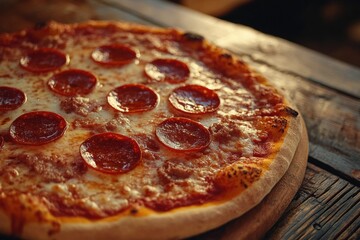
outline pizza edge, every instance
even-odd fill
[[[82,219],[63,218],[59,220],[45,211],[46,220],[30,221],[25,220],[24,224],[21,235],[31,239],[75,239],[79,238],[96,239],[101,236],[102,238],[149,239],[172,239],[183,238],[215,228],[243,214],[255,206],[267,195],[288,169],[299,143],[302,129],[302,119],[300,115],[296,117],[289,116],[288,121],[288,126],[279,151],[271,161],[270,166],[260,178],[248,188],[233,198],[201,205],[181,207],[167,212],[160,212],[150,211],[144,215],[132,216],[121,214],[99,221],[90,221]],[[96,26],[101,27],[111,25],[123,30],[136,31],[159,34],[173,34],[181,36],[184,32],[173,29],[166,29],[129,23],[101,21],[90,21],[84,23],[65,25],[52,22],[43,29],[36,30],[42,32],[56,34],[67,29],[72,26],[79,27]],[[227,62],[232,62],[231,70],[235,67],[244,70],[254,72],[244,63],[224,50],[204,40],[200,40],[205,46],[206,54],[210,54],[222,63]],[[17,216],[9,216],[6,210],[0,209],[0,231],[9,234],[17,227],[11,219]],[[10,40],[15,34],[4,34],[0,40]],[[37,215],[32,210],[28,209],[29,215]],[[20,35],[26,34],[27,30],[23,30]],[[219,59],[218,56],[227,56],[223,59]],[[194,41],[196,45],[197,40],[195,35]]]
[[[121,214],[101,221],[87,221],[80,219],[63,218],[59,223],[55,217],[53,222],[30,222],[25,225],[21,235],[31,239],[77,239],[81,238],[92,239],[104,238],[113,239],[117,238],[124,239],[178,239],[190,236],[219,227],[227,222],[240,216],[260,203],[262,199],[266,196],[286,172],[294,155],[300,141],[301,131],[303,129],[301,116],[299,115],[290,122],[284,142],[269,168],[261,178],[240,194],[229,200],[201,205],[183,207],[166,212],[150,212],[141,216],[125,216]],[[0,222],[4,223],[0,230],[4,232],[10,233],[11,227],[11,218],[1,210],[0,213]]]

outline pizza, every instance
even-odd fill
[[[166,29],[120,22],[102,21],[89,22],[66,25],[54,22],[16,33],[0,34],[0,233],[30,239],[176,239],[188,237],[217,227],[243,214],[257,205],[271,190],[287,170],[300,141],[302,128],[301,117],[280,91],[276,90],[268,81],[235,56],[209,42],[199,35],[174,29]]]

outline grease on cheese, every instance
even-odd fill
[[[55,72],[36,74],[30,73],[19,67],[19,59],[27,52],[14,48],[10,59],[5,59],[0,66],[0,85],[9,86],[21,89],[27,96],[27,101],[21,108],[1,114],[0,134],[4,134],[14,119],[26,112],[42,110],[56,112],[65,118],[68,124],[68,128],[63,137],[56,141],[42,146],[21,146],[7,141],[1,151],[0,168],[0,192],[25,191],[31,194],[57,216],[70,216],[74,207],[74,215],[95,218],[110,216],[140,204],[159,210],[202,202],[216,187],[213,181],[223,185],[237,185],[226,177],[229,173],[243,177],[238,178],[248,186],[260,176],[261,170],[253,165],[244,165],[240,171],[239,163],[243,157],[252,158],[255,147],[255,142],[259,140],[259,130],[255,128],[252,121],[231,118],[257,109],[253,95],[238,81],[224,77],[195,58],[190,53],[183,51],[177,43],[164,37],[143,33],[138,34],[117,32],[110,38],[103,37],[93,39],[92,35],[64,39],[58,36],[52,36],[59,42],[66,42],[66,47],[61,50],[69,55],[70,63]],[[172,90],[182,85],[163,82],[149,83],[143,72],[145,64],[157,58],[175,58],[189,65],[191,74],[185,84],[198,84],[215,90],[221,99],[221,105],[217,113],[202,115],[186,116],[200,122],[212,132],[212,142],[203,152],[191,153],[182,153],[169,150],[156,141],[154,134],[156,125],[167,118],[185,115],[177,112],[169,106],[167,99]],[[79,145],[94,133],[110,131],[132,137],[139,135],[146,135],[159,146],[157,151],[139,143],[143,153],[142,163],[131,171],[124,174],[111,175],[88,169],[83,163],[79,154]],[[160,99],[158,106],[151,111],[132,114],[125,114],[117,112],[108,105],[106,99],[107,93],[116,87],[131,83],[145,83],[157,92]],[[89,71],[97,77],[97,85],[91,94],[71,98],[58,95],[48,89],[47,81],[54,73],[73,68]],[[92,61],[89,56],[96,47],[111,43],[115,41],[128,45],[139,52],[139,59],[122,67],[105,68]],[[254,172],[254,177],[249,179],[243,171]],[[191,200],[196,195],[199,199]],[[160,201],[164,206],[157,206]]]

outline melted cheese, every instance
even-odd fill
[[[242,156],[251,157],[254,150],[254,141],[258,139],[258,130],[253,127],[251,121],[232,120],[240,133],[223,142],[221,134],[218,139],[213,139],[206,151],[199,153],[183,153],[170,150],[160,144],[156,139],[154,134],[157,124],[169,117],[184,116],[200,122],[206,127],[210,129],[219,124],[229,128],[229,116],[241,114],[245,109],[255,109],[254,97],[239,82],[225,78],[185,52],[176,43],[151,34],[134,34],[114,33],[111,39],[105,37],[97,38],[82,36],[56,40],[67,43],[62,51],[69,55],[70,62],[59,70],[47,73],[33,74],[19,67],[19,60],[26,52],[16,48],[12,51],[11,58],[2,60],[0,67],[0,85],[15,87],[25,92],[27,97],[26,103],[18,109],[1,114],[0,128],[1,134],[6,134],[11,123],[21,114],[32,111],[49,111],[57,113],[64,117],[68,124],[68,129],[60,139],[42,146],[25,146],[7,141],[1,151],[0,168],[1,191],[6,192],[14,189],[29,192],[33,195],[48,198],[50,202],[53,196],[69,209],[73,207],[88,211],[89,215],[101,217],[113,214],[140,203],[162,200],[169,201],[188,198],[192,195],[206,195],[213,186],[209,186],[209,181],[217,171],[225,166],[234,153],[242,152]],[[144,134],[154,140],[159,146],[159,152],[143,147],[143,161],[134,169],[124,174],[110,175],[88,168],[81,170],[82,161],[79,152],[79,145],[93,134],[106,131],[111,131],[132,137],[138,134]],[[184,84],[198,84],[215,90],[221,99],[220,109],[216,113],[200,115],[189,115],[180,113],[171,108],[167,99],[172,90]],[[106,96],[113,88],[129,83],[139,83],[146,84],[158,93],[160,100],[158,106],[151,111],[131,114],[118,113],[107,104]],[[47,81],[54,73],[73,68],[89,71],[97,77],[97,85],[92,93],[73,99],[78,107],[76,111],[67,113],[61,106],[69,99],[52,92],[47,85]],[[150,83],[144,73],[144,65],[156,58],[175,58],[188,64],[191,74],[186,83],[172,84],[166,82]],[[115,42],[128,45],[139,52],[139,58],[133,62],[121,67],[104,67],[93,62],[89,56],[96,47]],[[166,161],[175,161],[177,164],[168,168],[164,165]],[[69,214],[59,209],[53,214]],[[162,177],[159,173],[159,168],[165,170]]]

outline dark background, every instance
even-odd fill
[[[216,17],[229,21],[249,26],[262,32],[283,38],[323,53],[356,66],[360,67],[360,0],[260,0],[252,0],[245,3],[241,3],[229,10],[220,14],[216,14]],[[175,3],[183,4],[182,0],[174,0]],[[222,0],[218,0],[215,4],[222,4]]]

